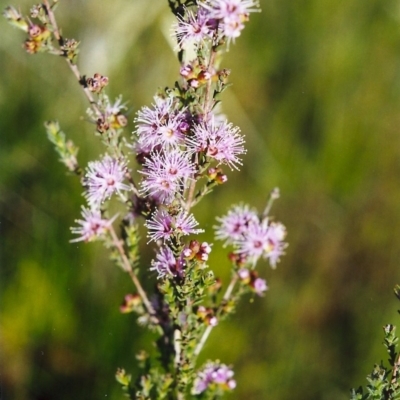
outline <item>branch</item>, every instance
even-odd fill
[[[208,325],[194,351],[194,356],[198,356],[200,353],[212,330],[214,326],[210,325]],[[238,279],[238,275],[235,273],[231,280],[229,285],[225,293],[221,302],[221,304],[223,304],[228,301],[231,295],[236,283]]]
[[[203,104],[204,112],[204,113],[206,117],[211,110],[212,106],[212,100],[210,99],[210,95],[211,91],[212,81],[211,76],[210,78],[207,82],[206,90],[205,94],[204,105]],[[211,49],[210,57],[209,62],[207,67],[207,71],[210,73],[211,69],[214,65],[215,59],[217,53],[214,47],[214,45]]]
[[[130,276],[149,314],[153,317],[155,317],[155,311],[148,298],[146,293],[140,283],[136,275],[133,270],[129,260],[126,255],[121,241],[118,237],[112,225],[110,227],[110,231],[113,242],[113,244],[118,251],[122,262],[123,268]]]
[[[77,79],[85,94],[94,112],[100,117],[102,114],[97,105],[89,89],[83,85],[83,79],[77,66],[68,58],[64,57],[69,67]],[[53,33],[61,48],[64,44],[64,40],[61,34],[56,21],[54,13],[50,5],[48,0],[43,0],[43,4],[50,21],[50,23],[53,29]]]

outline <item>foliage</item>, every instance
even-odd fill
[[[375,364],[374,368],[370,375],[367,376],[368,385],[364,394],[363,388],[361,387],[356,390],[352,388],[351,395],[351,400],[370,400],[374,399],[378,400],[393,399],[400,399],[400,383],[399,381],[400,355],[396,350],[398,343],[398,338],[396,335],[396,327],[390,324],[383,327],[385,336],[384,339],[384,344],[389,356],[388,360],[389,364],[389,367],[385,367],[382,362],[379,365]],[[396,285],[395,290],[396,297],[400,300],[400,286]]]

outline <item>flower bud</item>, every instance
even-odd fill
[[[239,268],[245,265],[247,261],[247,259],[245,255],[232,252],[228,255],[229,260],[233,263]]]
[[[123,302],[120,307],[120,312],[123,313],[129,313],[133,311],[139,306],[140,306],[142,302],[140,296],[137,294],[127,294],[125,297]]]
[[[191,249],[193,253],[197,254],[201,247],[199,242],[196,240],[191,240],[189,244],[190,251]]]
[[[126,116],[120,113],[116,115],[114,115],[112,116],[111,127],[114,129],[119,129],[125,127],[128,123]]]
[[[192,259],[194,254],[193,253],[191,249],[189,248],[185,248],[182,253],[185,258]]]
[[[190,126],[188,122],[186,121],[182,121],[181,123],[180,121],[179,127],[179,131],[184,132],[182,133],[186,133],[189,130]]]
[[[76,56],[78,55],[79,51],[78,47],[80,43],[74,39],[65,39],[63,46],[61,46],[61,51],[62,49],[66,58],[73,62],[75,62]]]
[[[208,255],[207,253],[199,252],[196,256],[196,257],[199,261],[203,261],[204,262],[208,260]]]
[[[262,296],[268,289],[268,287],[266,281],[263,279],[258,277],[251,281],[251,286],[256,294],[260,296]]]
[[[45,13],[44,8],[42,4],[40,4],[32,6],[30,10],[30,14],[31,18],[38,18],[44,14]]]
[[[203,242],[200,247],[201,251],[207,254],[211,253],[211,247],[207,242]]]
[[[46,27],[41,26],[33,24],[31,24],[28,29],[29,38],[37,42],[43,42],[45,41],[50,37],[51,33]]]
[[[213,309],[204,307],[205,306],[199,306],[197,310],[197,315],[206,325],[215,326],[218,324],[218,320],[214,313]]]
[[[197,76],[197,80],[202,84],[206,83],[207,81],[211,79],[212,75],[207,71],[200,71],[200,72]]]
[[[191,79],[189,82],[190,86],[194,88],[198,88],[199,86],[199,81],[196,79]]]
[[[180,69],[180,75],[185,78],[187,79],[191,79],[189,78],[193,77],[193,68],[189,65],[185,65],[187,66],[182,66]]]
[[[225,83],[226,79],[227,79],[231,72],[229,69],[223,69],[219,71],[218,74],[219,79]]]
[[[105,121],[104,117],[100,117],[102,118],[98,118],[96,124],[97,131],[100,133],[103,133],[110,129],[110,126],[108,122],[106,121]]]
[[[33,40],[26,40],[24,43],[24,47],[26,51],[30,54],[34,54],[38,52],[41,46],[40,43]]]
[[[274,200],[279,198],[280,196],[280,192],[279,188],[275,187],[271,192],[270,197],[271,195],[272,200],[273,198]]]
[[[214,168],[209,168],[207,172],[207,175],[210,180],[215,180],[216,177],[218,172],[218,169]]]
[[[226,175],[222,173],[218,173],[216,178],[215,181],[219,184],[223,184],[227,182],[228,180],[228,179],[227,175]]]
[[[88,88],[91,92],[98,93],[106,86],[108,85],[108,78],[105,76],[100,75],[99,73],[95,73],[93,77],[94,78],[87,78],[86,80],[86,84]]]
[[[250,271],[246,268],[242,268],[238,270],[238,274],[240,279],[243,283],[248,284],[250,281]]]
[[[214,284],[209,287],[208,290],[210,294],[216,294],[221,290],[222,286],[222,282],[220,278],[216,278]]]

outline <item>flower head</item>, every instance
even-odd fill
[[[187,155],[177,149],[165,152],[152,152],[143,164],[144,169],[140,171],[144,176],[142,183],[142,187],[143,191],[152,196],[158,197],[161,203],[169,204],[181,190],[186,179],[194,175],[195,171],[195,167],[189,160]]]
[[[237,252],[248,257],[255,264],[260,257],[269,249],[268,232],[268,223],[264,223],[252,222],[247,228],[244,234],[238,240],[236,244],[238,248]]]
[[[236,245],[237,249],[236,252],[241,255],[246,257],[248,261],[255,265],[259,258],[262,257],[268,259],[272,268],[276,268],[276,264],[279,260],[280,256],[284,254],[284,250],[287,244],[283,242],[286,233],[284,226],[279,223],[271,223],[271,225],[267,219],[265,219],[258,223],[256,222],[249,224],[248,228],[241,238],[237,241]]]
[[[244,26],[243,22],[247,21],[249,17],[249,13],[259,11],[259,4],[257,0],[211,0],[205,4],[205,2],[201,3],[201,6],[208,11],[210,19],[215,19],[220,21],[220,28],[224,36],[226,36],[229,40],[233,40],[239,36]]]
[[[243,145],[244,143],[244,138],[240,133],[240,129],[227,122],[228,121],[218,122],[213,115],[209,121],[204,121],[194,127],[194,136],[187,139],[187,146],[189,151],[193,153],[200,152],[204,152],[209,157],[218,161],[218,164],[226,164],[232,169],[238,169],[238,165],[242,165],[239,156],[246,153]]]
[[[86,208],[82,206],[82,215],[83,219],[78,219],[74,222],[81,226],[71,228],[72,233],[80,236],[75,239],[71,240],[71,242],[85,241],[86,242],[92,241],[102,237],[107,231],[110,227],[112,223],[116,216],[110,220],[104,219],[102,218],[100,210]]]
[[[178,17],[178,23],[173,25],[173,34],[177,36],[179,49],[185,46],[185,44],[191,41],[197,44],[203,42],[208,39],[212,36],[212,30],[210,26],[208,16],[208,12],[203,8],[199,8],[196,14],[189,10],[186,10],[186,18]]]
[[[118,160],[107,155],[105,155],[101,161],[96,161],[88,163],[88,170],[85,176],[84,183],[86,190],[85,195],[91,207],[98,207],[105,200],[111,197],[116,192],[120,194],[121,190],[130,190],[129,186],[123,183],[126,167],[125,163]]]
[[[168,240],[172,237],[173,233],[173,229],[172,225],[173,219],[169,213],[162,209],[158,209],[152,216],[150,220],[146,221],[145,225],[148,229],[148,233],[149,241]]]
[[[215,227],[216,231],[216,238],[225,241],[225,245],[230,244],[235,244],[240,239],[241,239],[247,230],[250,223],[258,222],[258,217],[255,211],[251,209],[248,205],[235,205],[228,212],[226,216],[217,218],[221,225]]]
[[[137,126],[136,133],[140,148],[145,149],[149,152],[157,145],[162,145],[165,147],[175,147],[184,143],[185,134],[185,130],[183,126],[186,116],[186,109],[178,111],[175,108],[174,99],[170,97],[165,99],[160,97],[154,97],[155,102],[151,108],[145,106],[139,111],[135,120]]]
[[[197,234],[204,231],[201,229],[194,229],[198,224],[193,215],[183,211],[179,212],[178,214],[173,216],[163,209],[159,209],[145,224],[149,231],[148,234],[150,241],[169,240],[173,235],[178,236],[182,235]]]
[[[220,364],[219,362],[208,362],[202,370],[198,372],[197,376],[194,382],[194,385],[192,389],[192,394],[195,395],[200,394],[212,387],[224,390],[233,390],[236,386],[236,382],[233,378],[234,372],[228,367],[224,364]]]
[[[167,246],[159,247],[159,251],[157,252],[156,259],[152,261],[152,267],[149,269],[158,272],[158,278],[164,278],[170,276],[175,276],[181,273],[186,265],[184,259],[181,255],[177,260],[175,257],[171,249]]]
[[[209,4],[201,3],[202,7],[206,8],[209,12],[210,17],[224,20],[227,18],[231,18],[240,19],[246,16],[251,12],[259,12],[259,5],[258,1],[254,0],[210,0]]]
[[[269,246],[268,251],[265,256],[269,261],[272,268],[276,268],[276,263],[280,260],[280,256],[285,255],[284,250],[288,245],[283,241],[286,236],[286,229],[283,224],[279,223],[272,222],[269,226]]]
[[[261,222],[255,211],[251,209],[246,205],[236,205],[224,216],[216,219],[221,223],[215,227],[215,235],[217,239],[225,241],[225,245],[232,244],[235,248],[234,258],[237,257],[241,264],[249,262],[254,266],[260,257],[268,259],[272,268],[275,268],[278,261],[283,254],[287,244],[283,241],[286,235],[286,229],[281,223],[271,222],[265,217]]]

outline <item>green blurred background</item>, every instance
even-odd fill
[[[230,174],[228,184],[215,191],[195,210],[197,219],[207,228],[209,241],[215,216],[224,214],[231,203],[248,202],[262,210],[270,190],[279,185],[282,197],[273,207],[273,215],[287,225],[289,247],[276,272],[264,264],[258,268],[271,287],[264,299],[244,299],[235,316],[214,330],[201,359],[216,358],[233,365],[239,386],[227,399],[318,400],[348,399],[350,388],[363,384],[374,363],[387,358],[382,345],[382,324],[399,321],[392,289],[400,280],[400,0],[261,0],[262,14],[253,14],[249,24],[223,61],[223,67],[231,68],[232,87],[223,94],[223,110],[246,136],[248,151],[241,173]],[[108,261],[108,256],[99,244],[70,244],[70,227],[79,215],[82,198],[79,180],[66,174],[44,133],[43,120],[58,119],[63,130],[79,145],[82,165],[103,150],[92,134],[93,127],[82,119],[87,103],[63,60],[47,55],[28,56],[21,47],[24,35],[0,20],[0,128],[1,338],[1,400],[122,399],[122,394],[113,376],[117,367],[123,367],[135,374],[135,354],[144,347],[150,350],[152,338],[136,324],[134,315],[121,315],[118,308],[125,294],[134,290],[128,278]],[[173,85],[180,69],[171,47],[169,29],[172,19],[165,0],[63,0],[57,14],[65,36],[82,41],[80,67],[83,74],[99,72],[110,77],[109,93],[114,97],[122,93],[132,109],[129,119],[129,130],[133,130],[134,111],[150,103],[157,87]],[[225,282],[230,277],[225,252],[215,244],[211,258],[212,267]],[[146,271],[151,253],[143,254],[143,277],[146,287],[152,287]],[[21,9],[27,13],[32,2],[20,0]],[[2,8],[9,4],[0,0]]]

